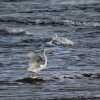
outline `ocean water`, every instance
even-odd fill
[[[100,100],[100,0],[0,0],[0,100],[57,100]],[[40,51],[43,47],[55,49],[52,52],[47,54],[48,60],[48,64],[47,69],[41,70],[41,77],[47,81],[42,82],[38,82],[30,84],[31,83],[22,83],[16,82],[16,80],[27,77],[29,77],[31,73],[27,72],[28,64],[28,59],[27,54],[32,51],[40,54]],[[55,34],[65,37],[74,41],[74,46],[70,47],[67,47],[52,45],[51,46],[46,43],[49,38],[54,36]]]

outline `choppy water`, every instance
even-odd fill
[[[41,100],[56,99],[60,99],[83,100],[100,100],[100,73],[99,75],[100,69],[100,1],[98,0],[41,0],[0,0],[0,100]],[[27,53],[33,51],[39,53],[39,51],[43,45],[48,48],[56,48],[53,52],[48,54],[48,68],[41,72],[42,76],[45,78],[51,78],[51,79],[55,77],[55,79],[46,81],[42,83],[42,82],[35,84],[20,84],[14,81],[18,79],[26,77],[30,74],[25,70],[28,68],[28,64]],[[67,48],[54,46],[48,46],[46,43],[46,39],[50,37],[55,34],[58,34],[59,36],[63,36],[67,37],[75,42],[75,46]]]

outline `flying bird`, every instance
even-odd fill
[[[44,58],[41,57],[41,55],[37,55],[33,53],[34,52],[29,53],[30,61],[29,62],[29,66],[27,70],[33,73],[33,75],[36,74],[40,73],[39,72],[47,67],[47,58],[46,53],[47,49],[44,49],[43,52],[43,56]]]
[[[55,37],[54,35],[49,42],[48,43],[48,44],[53,45],[53,44],[58,45],[69,46],[73,46],[74,44],[74,42],[64,37],[61,37],[56,34],[55,33]]]

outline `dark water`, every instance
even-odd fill
[[[80,100],[100,100],[100,73],[99,75],[100,69],[100,0],[0,0],[0,100],[38,100],[57,99]],[[43,45],[48,48],[53,48],[56,50],[51,53],[47,54],[48,56],[48,69],[43,70],[41,73],[43,78],[47,78],[47,82],[41,82],[34,84],[20,84],[14,81],[17,79],[26,77],[30,74],[26,70],[28,67],[28,63],[27,54],[32,51],[39,53]],[[75,42],[75,46],[66,48],[54,46],[48,46],[46,43],[46,39],[54,35],[55,34],[62,36],[67,37]]]

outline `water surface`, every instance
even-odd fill
[[[5,0],[1,0],[0,3],[0,100],[33,100],[62,99],[68,99],[75,100],[86,99],[91,100],[91,99],[95,100],[100,100],[100,79],[99,75],[100,67],[100,1],[98,0],[59,0]],[[27,84],[29,83],[21,84],[14,81],[18,79],[27,77],[30,73],[25,70],[28,68],[28,61],[27,54],[31,51],[39,53],[43,45],[47,48],[52,48],[56,50],[51,53],[47,53],[48,59],[48,69],[43,70],[41,73],[43,78],[46,78],[48,81],[44,82],[40,82],[35,84]],[[50,46],[45,43],[47,39],[54,35],[54,34],[58,34],[59,36],[63,36],[68,38],[74,41],[75,45],[72,47],[67,47],[65,48],[61,46]],[[48,77],[54,80],[48,80]],[[89,74],[93,74],[90,77]]]

